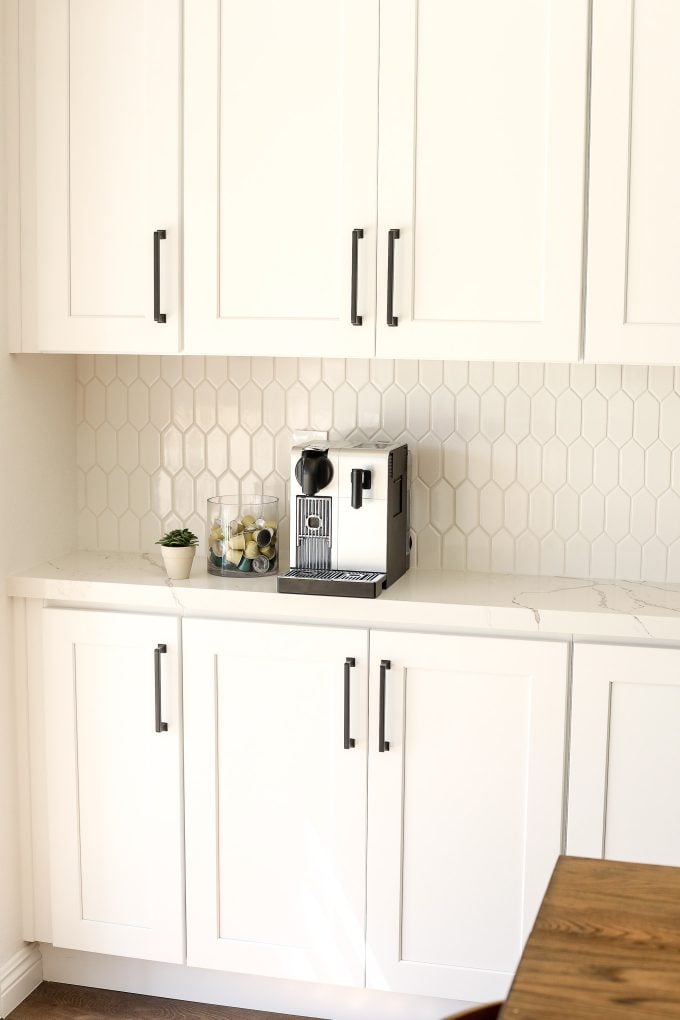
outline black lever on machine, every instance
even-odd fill
[[[333,467],[326,450],[312,449],[304,450],[296,465],[295,472],[296,478],[305,496],[314,497],[318,492],[329,484],[333,476]]]
[[[355,469],[351,469],[351,487],[352,491],[351,500],[351,504],[352,508],[357,509],[361,508],[363,504],[363,490],[367,490],[371,488],[372,482],[372,472],[368,469]]]

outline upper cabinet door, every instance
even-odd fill
[[[381,10],[377,356],[383,357],[430,357],[448,359],[577,360],[580,340],[588,31],[588,0],[390,0]],[[387,324],[389,308],[390,247],[393,251],[392,329]],[[388,231],[400,231],[390,246]]]
[[[185,9],[185,352],[257,355],[369,356],[374,353],[378,62],[378,0],[261,0],[256,4],[233,0],[192,0]],[[352,284],[356,286],[356,325],[352,325]]]
[[[653,364],[657,363],[680,364],[680,75],[680,5],[674,0],[594,0],[586,340],[585,353],[588,361]]]
[[[153,353],[177,351],[179,340],[179,149],[181,48],[180,0],[37,0],[33,30],[22,35],[27,49],[25,87],[36,90],[33,112],[23,105],[23,127],[34,136],[35,205],[25,176],[22,199],[35,215],[35,346],[42,351],[76,351]],[[35,58],[35,77],[30,72],[31,56]],[[34,303],[29,287],[25,303]],[[29,249],[34,239],[24,238]]]

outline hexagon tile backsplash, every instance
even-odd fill
[[[278,495],[285,515],[292,430],[306,428],[328,430],[330,438],[407,440],[412,451],[412,524],[416,537],[416,564],[423,567],[680,582],[680,369],[611,366],[367,361],[349,360],[79,356],[78,361],[78,409],[79,541],[82,548],[148,552],[162,531],[184,522],[203,539],[205,500],[216,493],[263,491]]]

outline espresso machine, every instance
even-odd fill
[[[277,578],[280,592],[373,598],[408,570],[410,554],[408,448],[406,444],[358,443],[333,445],[295,446],[291,452],[290,531],[290,570]]]

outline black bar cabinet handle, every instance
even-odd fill
[[[154,247],[153,252],[154,274],[154,279],[153,283],[154,289],[154,321],[161,324],[166,323],[166,314],[160,312],[160,241],[166,239],[166,229],[159,229],[154,231]]]
[[[168,723],[161,720],[161,661],[160,656],[168,651],[166,644],[158,644],[154,651],[155,687],[155,732],[160,733],[168,730]]]
[[[381,660],[380,664],[379,695],[379,752],[389,751],[390,747],[390,742],[385,740],[385,718],[386,684],[386,671],[391,669],[391,660]]]
[[[388,231],[388,255],[387,278],[387,326],[394,327],[398,326],[398,317],[393,314],[394,296],[394,248],[395,240],[400,239],[400,232],[399,228],[393,228]]]
[[[355,748],[355,739],[350,737],[350,669],[354,668],[356,664],[354,657],[347,657],[344,666],[344,750]]]
[[[364,232],[362,228],[356,228],[352,230],[351,269],[351,324],[354,326],[361,326],[363,322],[362,316],[357,313],[358,272],[358,240],[364,238]]]

